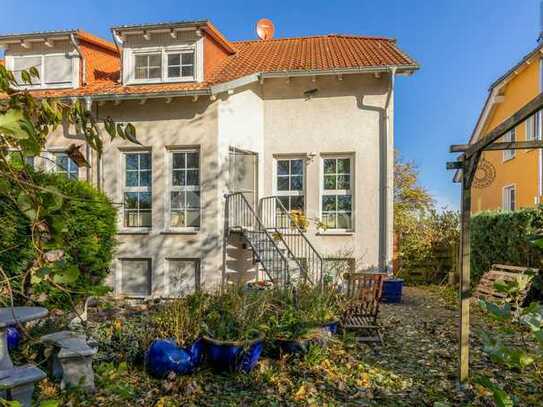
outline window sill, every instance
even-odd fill
[[[117,234],[120,235],[146,235],[150,234],[151,230],[150,228],[148,229],[138,229],[136,228],[132,230],[130,229],[123,229],[118,231]]]
[[[170,230],[164,230],[159,233],[162,235],[195,235],[199,233],[199,229],[189,229],[185,230],[181,229],[177,230],[173,229],[168,229]]]
[[[342,231],[340,230],[336,231],[333,230],[329,231],[321,231],[316,233],[317,236],[352,236],[355,234],[354,231]]]

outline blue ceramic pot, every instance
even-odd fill
[[[10,327],[8,327],[6,331],[7,337],[7,341],[8,351],[11,351],[16,349],[19,345],[22,339],[22,336],[18,329],[14,326]]]
[[[382,295],[381,302],[386,303],[401,303],[402,296],[402,292],[404,281],[403,279],[391,279],[387,280],[384,280],[383,285],[383,291]]]
[[[207,359],[210,365],[218,370],[234,372],[235,371],[246,373],[250,372],[256,365],[259,359],[263,349],[263,343],[264,335],[260,335],[259,337],[253,340],[244,342],[232,341],[222,341],[207,337],[205,337]]]
[[[337,320],[333,321],[331,321],[326,323],[322,325],[323,329],[324,329],[333,335],[337,334],[339,321]]]
[[[186,349],[177,346],[173,341],[156,339],[158,340],[153,341],[145,355],[145,365],[148,373],[157,378],[164,378],[171,372],[178,374],[188,374],[193,372],[197,366],[201,364],[203,352],[203,341],[199,338],[190,348]]]

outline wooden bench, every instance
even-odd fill
[[[356,338],[360,342],[375,342],[384,343],[377,320],[380,300],[382,295],[383,285],[385,274],[371,273],[347,273],[343,276],[347,284],[347,296],[350,300],[350,304],[341,321],[342,328],[346,330],[353,330],[361,335]]]
[[[521,288],[520,297],[520,302],[522,303],[526,297],[530,288],[529,281],[531,277],[526,273],[530,272],[537,273],[540,271],[535,268],[504,265],[498,264],[493,264],[490,270],[483,275],[474,293],[474,297],[478,299],[482,299],[486,301],[499,303],[507,300],[507,295],[495,289],[495,283],[499,281],[504,282],[512,282],[517,281],[521,282],[523,279],[526,284]]]

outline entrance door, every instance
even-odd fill
[[[257,173],[258,163],[258,155],[252,152],[231,148],[229,158],[229,179],[228,188],[231,193],[239,192],[243,192],[248,201],[254,208],[258,198]]]

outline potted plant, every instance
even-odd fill
[[[155,339],[151,344],[145,356],[146,366],[149,372],[156,377],[164,377],[170,371],[180,374],[191,373],[203,362],[204,346],[202,326],[204,316],[207,311],[210,300],[209,294],[195,293],[180,299],[169,301],[161,305],[152,313],[150,321],[150,329],[154,335]]]
[[[207,362],[213,367],[219,370],[236,371],[247,373],[252,370],[259,360],[263,347],[264,332],[261,325],[263,317],[266,313],[266,297],[265,292],[247,292],[233,288],[224,293],[213,296],[204,320],[206,334],[203,338],[206,345]]]

